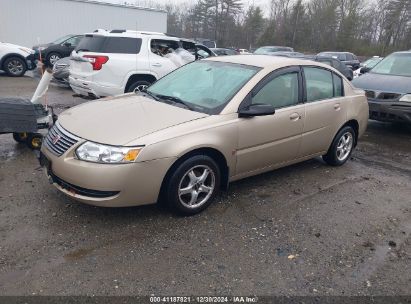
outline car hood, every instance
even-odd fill
[[[59,115],[58,121],[63,128],[75,135],[84,139],[104,144],[115,145],[126,145],[132,141],[160,130],[194,120],[203,118],[209,116],[207,114],[191,111],[186,109],[156,101],[148,97],[132,95],[123,95],[118,97],[91,102],[86,103],[72,108]]]
[[[355,87],[367,90],[372,90],[385,92],[405,94],[411,92],[411,77],[378,74],[370,72],[372,73],[367,73],[355,79],[352,83]]]

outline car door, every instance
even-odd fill
[[[340,126],[345,122],[347,105],[344,95],[343,82],[342,78],[330,70],[321,67],[313,66],[303,66],[304,86],[305,118],[304,129],[301,144],[300,157],[305,157],[327,151]]]
[[[302,79],[299,67],[291,67],[276,71],[259,83],[240,106],[240,108],[253,104],[258,104],[260,103],[273,105],[277,112],[273,115],[248,118],[240,118],[239,125],[239,140],[238,144],[236,174],[241,175],[287,162],[291,161],[297,157],[300,146],[304,119],[304,105],[302,102]]]
[[[172,50],[179,48],[179,42],[174,40],[160,39],[151,39],[150,43],[149,58],[150,66],[150,70],[156,77],[158,79],[166,75],[177,68],[176,64],[168,58],[164,57],[160,50],[162,48],[166,47]]]

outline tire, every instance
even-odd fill
[[[27,70],[27,65],[24,59],[23,59],[19,57],[11,57],[6,59],[3,65],[3,69],[9,76],[14,77],[20,77],[24,75]]]
[[[46,63],[49,67],[53,67],[56,62],[62,58],[62,55],[60,53],[56,52],[50,52],[46,57]]]
[[[356,136],[354,129],[350,126],[345,126],[338,132],[333,141],[326,155],[323,156],[323,160],[328,164],[332,166],[340,166],[344,164],[350,157],[355,146]]]
[[[24,132],[20,132],[22,133],[13,133],[13,138],[16,142],[21,143],[26,143],[28,137],[28,133]]]
[[[139,80],[135,82],[131,84],[130,84],[126,91],[126,93],[128,93],[140,91],[146,88],[152,84],[151,82],[143,80]]]
[[[220,187],[221,174],[218,166],[213,159],[205,155],[195,155],[184,161],[175,168],[168,179],[165,189],[165,195],[168,205],[175,211],[184,215],[194,215],[206,209],[212,202]],[[207,170],[208,174],[204,175]],[[183,193],[185,189],[187,193]]]
[[[41,148],[43,136],[41,134],[37,133],[30,133],[28,136],[27,140],[26,142],[29,148],[33,150],[40,150]]]

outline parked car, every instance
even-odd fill
[[[239,52],[233,49],[225,48],[212,48],[211,50],[218,56],[226,56],[239,55]]]
[[[86,34],[71,56],[69,83],[75,93],[86,96],[100,97],[117,95],[137,90],[141,90],[178,67],[172,61],[164,56],[163,51],[173,50],[184,48],[192,53],[197,60],[215,55],[208,48],[190,40],[173,37],[160,33],[145,32],[122,30],[104,31],[100,30],[99,32]]]
[[[202,211],[209,205],[220,188],[227,187],[229,182],[323,155],[324,161],[333,166],[341,166],[348,160],[359,139],[366,129],[368,118],[368,104],[363,90],[356,89],[336,70],[324,64],[303,60],[253,55],[249,56],[225,56],[206,59],[188,64],[160,79],[145,91],[80,105],[63,112],[46,137],[42,149],[41,162],[46,168],[52,184],[65,194],[79,201],[92,205],[112,207],[142,205],[157,202],[160,197],[181,213],[192,214]]]
[[[371,58],[362,63],[360,63],[360,68],[357,69],[353,71],[354,73],[354,78],[358,77],[364,73],[361,72],[361,68],[365,67],[369,70],[371,69],[383,59],[383,57],[375,56]]]
[[[294,58],[298,58],[302,59],[311,60],[323,63],[333,67],[339,71],[342,74],[349,80],[353,80],[353,73],[352,69],[347,66],[337,59],[333,57],[319,56],[315,56],[305,55],[301,53],[295,52],[277,52],[270,55],[273,56],[277,56]]]
[[[351,66],[353,70],[358,69],[360,66],[360,62],[356,56],[356,55],[353,54],[348,52],[322,52],[318,54],[317,55],[317,56],[334,57],[339,60],[343,63],[347,65],[347,66]]]
[[[75,35],[71,34],[60,38],[50,43],[33,46],[33,48],[36,52],[37,59],[42,59],[44,63],[52,67],[56,62],[62,58],[70,56],[71,53],[74,49],[79,43],[84,36],[85,35]]]
[[[56,62],[55,63],[53,67],[53,77],[56,82],[69,87],[69,75],[70,57],[66,57],[61,59]]]
[[[0,69],[6,72],[10,76],[15,77],[19,77],[24,75],[27,70],[32,70],[36,68],[36,63],[33,50],[25,47],[8,43],[0,42]]]
[[[395,122],[411,124],[411,51],[393,53],[382,60],[375,67],[368,71],[367,67],[362,68],[365,73],[363,76],[354,79],[353,83],[356,87],[364,89],[369,102],[370,114],[370,119],[388,122]]]
[[[259,55],[268,55],[277,52],[294,52],[294,49],[290,47],[278,46],[263,46],[265,47],[261,47],[256,50],[255,50],[254,54]]]
[[[237,53],[238,51],[240,55],[245,55],[252,54],[246,49],[237,49]]]

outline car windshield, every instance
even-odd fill
[[[367,60],[363,63],[363,66],[365,66],[369,68],[372,68],[383,59],[381,58],[371,58]]]
[[[223,62],[205,61],[198,61],[182,67],[162,78],[147,89],[149,94],[158,97],[159,101],[169,102],[178,101],[178,104],[184,104],[192,110],[213,115],[220,113],[225,106],[238,91],[261,69],[257,67]]]
[[[377,64],[371,71],[372,73],[389,75],[393,75],[411,77],[411,52],[409,53],[395,53],[387,57]]]
[[[67,35],[63,37],[61,37],[53,42],[53,44],[60,44],[68,39],[74,35]]]

